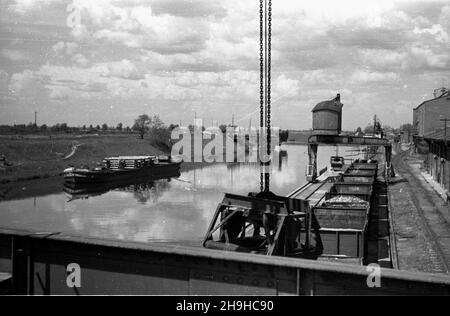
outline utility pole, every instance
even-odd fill
[[[447,122],[450,121],[450,118],[443,118],[445,119],[440,119],[440,121],[444,122],[445,126],[444,124],[444,139],[446,143],[447,139]]]
[[[377,134],[376,133],[377,120],[377,116],[375,114],[373,120],[374,120],[374,124],[373,135]]]
[[[37,111],[35,111],[35,123],[34,124],[36,128],[37,126]]]

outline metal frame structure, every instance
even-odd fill
[[[392,166],[391,162],[392,158],[392,145],[387,139],[374,137],[365,137],[345,135],[311,135],[308,140],[308,153],[309,161],[307,175],[307,181],[311,182],[315,182],[318,176],[317,165],[317,153],[319,145],[332,145],[355,146],[371,146],[384,147],[385,151],[385,177],[388,182],[392,171]]]
[[[270,256],[275,255],[297,257],[317,257],[323,249],[320,238],[318,225],[307,201],[298,199],[259,193],[246,196],[226,194],[222,202],[218,205],[203,242],[204,247],[212,249],[264,254]],[[311,243],[314,234],[315,244]]]

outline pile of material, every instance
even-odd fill
[[[105,158],[103,162],[106,168],[111,169],[136,169],[148,166],[154,162],[155,158],[154,156],[121,156],[117,157]]]
[[[323,202],[322,206],[326,207],[345,208],[367,208],[369,207],[369,203],[355,196],[342,195],[338,195],[331,198]]]

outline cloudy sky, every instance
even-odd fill
[[[259,103],[258,47],[259,31],[258,0],[0,0],[0,124],[27,123],[34,120],[34,111],[38,111],[38,124],[66,122],[70,125],[131,123],[141,113],[159,114],[166,123],[191,123],[195,112],[207,122],[214,120],[229,122],[233,113],[246,126],[251,116],[256,123]],[[344,105],[344,128],[351,129],[366,125],[376,113],[386,125],[396,126],[412,120],[412,108],[424,100],[432,97],[433,89],[450,83],[450,1],[316,0],[273,0],[274,27],[273,42],[273,123],[284,128],[307,129],[311,126],[311,109],[317,102],[334,97],[340,91]]]

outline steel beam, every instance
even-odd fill
[[[390,146],[390,142],[387,139],[374,137],[366,137],[343,135],[313,135],[308,138],[308,143],[313,144],[338,145],[347,145],[351,146],[355,145],[382,146]]]

